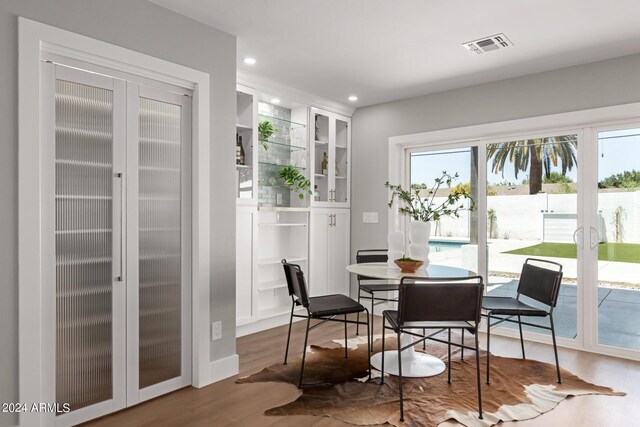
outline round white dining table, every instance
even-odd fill
[[[461,268],[434,264],[429,264],[426,270],[422,268],[413,273],[403,273],[400,269],[388,268],[387,263],[379,262],[377,263],[363,263],[348,265],[346,268],[348,272],[377,279],[392,280],[400,281],[404,277],[432,277],[447,278],[476,276],[475,272]],[[416,352],[413,345],[402,352],[402,365],[403,377],[427,377],[441,374],[445,369],[445,363],[437,357],[421,352]],[[375,353],[371,358],[371,365],[381,371],[383,358],[384,358],[385,372],[392,375],[399,375],[399,367],[397,350]],[[403,333],[400,344],[403,348],[412,342],[412,336]]]

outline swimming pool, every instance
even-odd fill
[[[441,252],[454,249],[458,249],[463,245],[468,244],[468,242],[454,241],[448,241],[430,240],[429,242],[430,252]]]

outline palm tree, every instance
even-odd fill
[[[529,170],[529,194],[538,194],[542,189],[542,180],[543,168],[546,178],[552,173],[551,167],[561,165],[563,176],[577,164],[576,150],[577,144],[577,135],[565,135],[563,136],[540,138],[496,143],[487,145],[487,157],[493,159],[491,170],[495,173],[501,172],[504,178],[504,167],[507,160],[513,164],[516,179],[519,172]]]

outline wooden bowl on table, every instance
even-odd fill
[[[415,273],[417,269],[421,267],[424,263],[423,261],[404,258],[394,260],[394,263],[400,268],[402,273]]]

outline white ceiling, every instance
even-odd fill
[[[486,0],[481,2],[465,0],[150,0],[157,4],[237,36],[237,67],[252,73],[348,105],[347,96],[356,93],[358,107],[565,67],[640,52],[640,0]],[[463,49],[462,43],[503,32],[513,43],[514,47],[478,55]],[[258,63],[250,67],[241,61],[246,56],[255,57]]]

